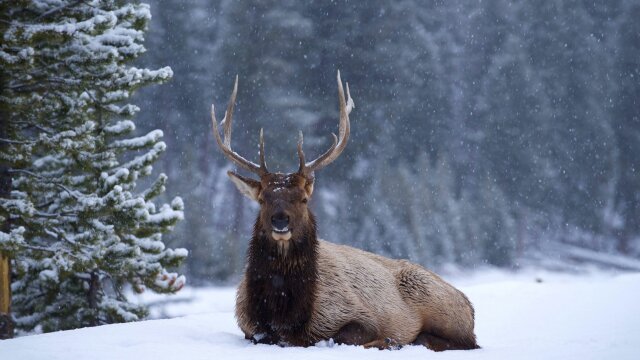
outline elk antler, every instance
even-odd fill
[[[355,105],[350,95],[348,82],[346,85],[346,100],[339,70],[337,76],[338,85],[339,105],[340,118],[339,123],[339,133],[338,137],[332,132],[333,144],[329,149],[315,160],[305,163],[305,157],[302,149],[303,141],[303,137],[302,132],[299,133],[298,148],[298,152],[300,163],[298,173],[302,174],[309,177],[313,177],[313,172],[324,167],[334,161],[342,152],[346,146],[350,132],[350,124],[349,115]]]
[[[237,93],[238,83],[238,76],[236,75],[235,83],[228,106],[221,124],[223,126],[224,138],[224,142],[221,138],[219,133],[217,121],[215,115],[215,109],[213,103],[211,109],[211,114],[214,134],[217,143],[227,158],[243,168],[260,176],[267,174],[268,172],[265,161],[264,152],[264,148],[263,129],[260,130],[259,155],[260,161],[260,166],[246,159],[231,149],[231,145],[232,117]]]

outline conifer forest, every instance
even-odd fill
[[[603,253],[640,257],[640,89],[640,4],[634,1],[587,2],[583,1],[517,2],[497,0],[471,2],[455,1],[256,1],[189,1],[170,3],[149,0],[153,14],[146,44],[149,50],[139,63],[149,67],[171,66],[175,77],[165,85],[142,89],[136,102],[142,109],[137,122],[146,129],[162,128],[169,149],[157,164],[170,178],[166,193],[184,198],[185,218],[166,239],[171,244],[192,250],[185,269],[192,282],[235,279],[241,269],[257,208],[235,191],[225,172],[232,167],[214,144],[209,113],[212,102],[221,117],[232,89],[236,73],[239,77],[238,102],[235,113],[234,149],[256,161],[259,131],[263,127],[269,167],[286,173],[297,169],[296,143],[298,131],[304,131],[306,151],[312,158],[327,148],[337,127],[338,110],[335,74],[338,69],[349,84],[356,107],[351,114],[351,137],[345,153],[318,177],[312,205],[323,238],[437,268],[453,264],[466,269],[485,265],[516,267],[531,263],[558,266],[577,248]]]

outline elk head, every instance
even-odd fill
[[[277,243],[279,249],[286,251],[291,240],[304,238],[304,232],[308,230],[308,224],[313,220],[307,204],[313,193],[314,181],[314,172],[334,161],[342,152],[346,146],[350,131],[349,114],[354,107],[354,103],[350,96],[348,82],[346,86],[346,99],[339,71],[337,77],[338,82],[339,108],[340,115],[338,136],[333,134],[333,144],[327,151],[314,160],[307,162],[302,148],[303,144],[302,132],[299,133],[297,149],[299,160],[299,168],[297,172],[286,174],[269,172],[265,163],[263,129],[260,130],[259,151],[259,165],[248,160],[231,149],[232,118],[238,86],[238,76],[236,78],[233,90],[224,118],[221,123],[224,134],[224,140],[220,135],[213,105],[211,111],[214,135],[218,145],[226,157],[234,163],[258,176],[258,180],[242,176],[232,171],[227,173],[235,185],[242,194],[260,204],[260,211],[256,225],[257,229],[267,238]]]

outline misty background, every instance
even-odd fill
[[[625,268],[626,260],[640,256],[640,3],[630,0],[597,2],[579,1],[514,2],[501,0],[467,1],[255,1],[207,0],[173,1],[148,0],[153,15],[140,65],[152,68],[171,66],[175,76],[168,84],[142,89],[134,100],[142,108],[137,121],[140,134],[155,128],[163,129],[168,150],[154,168],[169,175],[167,198],[180,195],[185,201],[185,218],[165,240],[168,245],[191,250],[183,270],[192,284],[230,282],[239,278],[257,207],[235,190],[225,172],[233,168],[214,144],[209,113],[211,102],[216,105],[218,119],[222,119],[236,73],[240,76],[232,148],[256,162],[259,128],[264,127],[267,161],[272,171],[291,172],[297,169],[296,139],[298,131],[304,131],[306,157],[313,158],[328,148],[338,123],[336,70],[349,85],[356,107],[351,114],[351,138],[341,158],[316,174],[316,188],[311,206],[319,222],[319,237],[397,258],[406,258],[439,271],[495,266],[513,268],[531,265],[571,271],[578,262]]]

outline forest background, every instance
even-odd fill
[[[194,0],[173,2],[149,0],[153,16],[145,44],[149,51],[138,62],[145,67],[171,66],[174,76],[170,83],[141,90],[134,100],[142,109],[137,120],[141,134],[160,127],[169,149],[156,166],[169,176],[166,202],[176,194],[185,200],[185,218],[164,240],[171,247],[184,247],[191,251],[183,269],[192,284],[231,282],[239,278],[257,207],[235,191],[225,172],[232,167],[216,147],[211,130],[210,103],[224,109],[236,74],[240,75],[233,148],[256,161],[259,128],[264,127],[269,167],[284,172],[295,170],[297,132],[303,130],[309,158],[325,150],[337,127],[336,70],[349,82],[356,107],[351,116],[352,136],[342,158],[318,174],[315,195],[311,205],[317,217],[320,237],[389,256],[407,258],[437,270],[474,268],[490,265],[512,268],[535,265],[571,270],[571,258],[603,259],[598,254],[640,257],[640,21],[640,4],[631,0],[596,2],[579,1],[515,2],[501,0],[479,1],[264,1]]]

